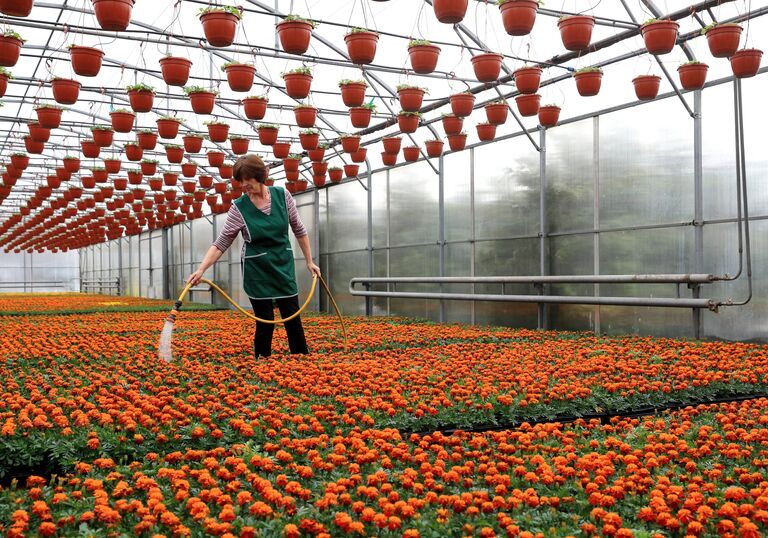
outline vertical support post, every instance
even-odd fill
[[[546,175],[546,128],[540,128],[539,133],[540,179],[539,218],[539,247],[540,251],[539,262],[540,275],[545,276],[549,274],[549,267],[548,230],[546,220],[546,190],[547,186]],[[537,325],[539,329],[547,329],[549,324],[548,321],[548,306],[543,303],[538,303],[538,320]],[[541,284],[538,288],[540,296],[545,293],[545,285]]]
[[[438,161],[438,183],[438,221],[439,227],[438,234],[439,256],[439,276],[444,278],[445,274],[445,215],[444,158],[441,154]],[[439,310],[439,323],[445,323],[445,301],[440,299]],[[440,293],[444,293],[444,286],[440,283]]]
[[[171,241],[169,237],[169,228],[164,226],[161,230],[162,244],[162,250],[161,257],[163,281],[163,299],[170,299],[171,297],[170,277],[171,277],[169,265],[169,253],[171,246]]]
[[[390,262],[391,258],[391,207],[390,200],[391,202],[390,189],[390,172],[389,168],[386,172],[386,220],[387,224],[386,229],[386,249],[387,255],[386,276],[391,277],[391,266]],[[388,296],[386,299],[386,308],[387,316],[391,315],[391,300]],[[390,291],[389,284],[387,284],[387,291]]]
[[[28,253],[24,252],[22,252],[23,270],[23,290],[25,294],[27,291],[27,257]],[[31,276],[31,271],[30,273],[30,278]]]
[[[476,244],[475,229],[476,231],[475,216],[475,183],[474,148],[470,148],[470,225],[471,229],[470,242],[470,276],[475,277],[475,264]],[[473,326],[476,322],[475,301],[470,301],[470,322]],[[473,295],[477,292],[474,282],[471,286]]]
[[[372,221],[373,213],[372,202],[373,204],[372,193],[372,175],[369,168],[368,172],[367,193],[366,191],[367,199],[367,262],[368,268],[367,273],[369,278],[373,277],[374,265],[373,238],[373,225]],[[365,316],[372,316],[372,298],[367,296],[365,298]],[[370,285],[366,285],[366,290],[370,291]]]
[[[211,244],[215,241],[218,234],[217,231],[217,220],[215,215],[212,215],[212,231]],[[213,265],[213,273],[212,275],[214,283],[219,281],[219,264],[218,262]],[[211,304],[217,304],[217,297],[216,293],[218,293],[213,289],[211,289],[210,296]]]
[[[600,275],[600,166],[599,152],[600,154],[599,120],[600,116],[595,116],[593,120],[593,166],[594,174],[593,197],[593,265],[595,275]],[[594,327],[595,333],[599,335],[601,331],[601,316],[600,305],[594,306]],[[600,296],[600,287],[599,283],[594,283],[594,296]]]
[[[117,294],[118,296],[122,295],[121,284],[123,281],[123,255],[122,251],[123,239],[122,237],[117,239],[116,243],[118,251],[118,266],[117,289]]]
[[[313,262],[320,268],[320,222],[319,213],[320,193],[318,188],[313,189],[314,195],[313,219],[314,225],[313,244]],[[316,288],[317,293],[316,302],[317,300],[316,307],[318,312],[321,311],[321,298],[324,291],[323,287],[321,285]]]
[[[704,245],[703,212],[703,157],[702,104],[702,97],[701,90],[695,90],[694,95],[694,213],[694,264],[693,271],[697,273],[703,272],[704,263],[703,256]],[[701,338],[703,321],[701,309],[693,309],[692,313],[693,333],[695,338]],[[692,288],[694,298],[700,298],[700,285]]]

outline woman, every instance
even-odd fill
[[[282,318],[286,318],[298,311],[299,307],[293,255],[288,234],[289,224],[301,249],[311,274],[320,276],[320,269],[312,260],[309,237],[301,221],[292,195],[280,187],[268,187],[264,184],[268,176],[268,169],[257,155],[247,155],[240,158],[234,163],[232,180],[242,186],[243,196],[234,201],[228,213],[224,228],[205,256],[198,269],[187,278],[188,283],[197,284],[207,269],[216,262],[231,245],[238,233],[242,233],[245,242],[241,253],[243,272],[243,285],[252,305],[254,315],[262,319],[274,319],[273,300],[277,302]],[[291,354],[307,354],[308,350],[300,317],[298,316],[285,324]],[[254,340],[254,352],[256,357],[270,355],[274,325],[257,322]]]

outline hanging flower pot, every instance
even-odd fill
[[[452,114],[446,114],[442,116],[442,123],[444,130],[447,135],[456,134],[461,133],[463,126],[463,118],[458,117]]]
[[[114,140],[114,131],[111,127],[105,126],[93,126],[92,131],[93,141],[100,147],[102,148],[111,146]]]
[[[382,141],[385,153],[397,155],[399,153],[401,145],[401,138],[397,137],[384,137]]]
[[[14,167],[18,170],[23,171],[28,167],[29,163],[29,158],[26,154],[22,153],[15,153],[11,155],[11,162]]]
[[[513,73],[516,87],[519,92],[525,94],[532,94],[537,92],[540,86],[540,82],[542,70],[540,66],[526,66],[518,69]]]
[[[343,102],[348,107],[359,107],[365,102],[365,92],[368,84],[363,80],[349,80],[345,79],[339,82],[339,85]]]
[[[419,111],[422,105],[424,95],[427,91],[422,88],[409,85],[397,85],[397,91],[402,110],[409,112],[415,112]]]
[[[126,109],[118,109],[109,113],[110,115],[112,127],[116,132],[123,133],[131,132],[135,121],[135,114]]]
[[[466,145],[466,141],[467,137],[466,133],[461,133],[448,136],[449,146],[452,151],[460,151],[464,149]]]
[[[115,190],[122,191],[126,190],[128,185],[128,181],[127,178],[121,177],[117,177],[119,178],[114,178],[113,182],[114,188]]]
[[[157,192],[161,191],[163,183],[161,178],[153,177],[154,178],[149,178],[147,182],[151,190]]]
[[[456,94],[450,96],[450,101],[451,109],[454,115],[462,118],[470,116],[473,110],[474,104],[476,99],[474,94],[467,92]]]
[[[34,0],[0,0],[0,12],[6,15],[17,17],[27,17],[31,12],[33,6]]]
[[[231,136],[229,137],[231,148],[233,153],[237,155],[242,155],[247,153],[248,151],[250,141],[247,137],[239,136]]]
[[[442,155],[443,151],[444,144],[442,140],[429,140],[425,142],[426,151],[429,158],[437,158]]]
[[[198,179],[199,185],[200,183],[201,188],[205,189],[209,189],[212,187],[213,183],[213,177],[208,175],[201,175]],[[198,200],[196,201],[200,201],[202,200]],[[223,159],[222,162],[223,164]]]
[[[402,133],[414,133],[418,128],[420,120],[421,114],[417,112],[409,112],[401,111],[398,115],[398,125]]]
[[[566,49],[572,51],[580,51],[586,49],[590,44],[592,33],[595,23],[594,17],[582,15],[561,17],[558,23],[563,44]]]
[[[679,25],[676,21],[668,20],[652,20],[642,25],[640,29],[646,48],[651,55],[659,55],[666,54],[672,51],[676,43],[678,34]]]
[[[132,185],[139,185],[142,183],[143,175],[139,170],[129,170],[127,173],[128,178],[128,182]]]
[[[68,171],[63,166],[61,167],[57,167],[56,170],[56,174],[58,178],[62,181],[69,181],[71,178],[72,174]]]
[[[135,0],[92,0],[97,21],[102,29],[109,31],[122,31],[126,30],[129,24],[132,10]]]
[[[315,125],[317,114],[317,110],[314,106],[308,105],[299,105],[294,108],[294,113],[297,126],[303,128],[311,128]]]
[[[8,80],[13,78],[11,74],[6,70],[2,67],[0,67],[0,97],[2,97],[7,93]]]
[[[56,189],[60,187],[61,183],[61,181],[57,176],[53,175],[49,175],[46,179],[47,186],[52,189]]]
[[[63,158],[63,165],[66,171],[72,174],[79,172],[80,168],[80,159],[75,157],[68,157]]]
[[[137,141],[139,146],[144,150],[154,150],[157,143],[158,135],[153,132],[148,130],[144,130],[137,133]]]
[[[328,163],[326,162],[312,162],[312,166],[313,174],[318,175],[325,175],[327,172],[328,167]]]
[[[455,24],[461,22],[465,17],[468,6],[468,0],[433,0],[433,7],[435,15],[439,22],[446,24]]]
[[[556,126],[559,120],[561,108],[555,105],[546,105],[539,108],[538,116],[540,125],[544,127],[549,128]]]
[[[392,166],[396,165],[397,161],[398,153],[393,153],[381,152],[381,156],[382,162],[385,166]]]
[[[360,137],[356,135],[343,135],[340,140],[342,145],[343,151],[347,153],[354,153],[359,149],[360,145]]]
[[[77,75],[88,77],[93,77],[97,76],[101,68],[104,52],[96,48],[73,45],[69,45],[69,51],[71,59],[72,68]]]
[[[366,105],[361,107],[354,107],[349,109],[350,119],[354,128],[365,128],[369,126],[373,110],[376,108],[372,105]]]
[[[255,68],[252,64],[248,64],[236,62],[227,62],[222,68],[226,74],[228,84],[233,92],[248,92],[254,84]]]
[[[238,24],[241,18],[241,12],[236,8],[228,6],[210,6],[201,10],[200,19],[206,39],[211,46],[216,47],[228,47],[233,43],[235,36]]]
[[[297,170],[284,170],[284,171],[286,175],[286,181],[294,182],[298,181],[299,177],[299,171]]]
[[[36,142],[40,142],[44,143],[48,141],[50,137],[50,129],[46,128],[42,126],[38,122],[27,123],[30,137]]]
[[[703,88],[706,80],[708,69],[708,65],[704,63],[695,61],[682,64],[678,68],[678,72],[681,84],[682,87],[686,90],[697,90]]]
[[[471,60],[474,72],[478,81],[487,83],[495,81],[499,78],[503,57],[501,54],[493,53],[485,53],[474,56]]]
[[[191,178],[196,176],[197,172],[197,163],[188,162],[181,165],[182,174],[184,177]],[[193,193],[195,189],[195,182],[184,182],[185,192]],[[186,188],[189,185],[191,185],[191,189]]]
[[[141,160],[143,156],[143,149],[136,143],[127,143],[124,147],[126,158],[130,161],[137,162]]]
[[[478,137],[480,141],[491,141],[495,138],[497,126],[493,124],[489,123],[480,123],[476,125]]]
[[[108,174],[106,169],[101,167],[95,167],[91,168],[91,172],[96,183],[102,183],[106,182],[108,178]]]
[[[299,169],[300,157],[296,156],[290,156],[290,157],[283,159],[283,164],[285,172],[298,172]]]
[[[81,143],[81,148],[83,156],[87,158],[97,158],[100,153],[100,146],[96,144],[93,140],[83,140]]]
[[[360,163],[364,162],[367,156],[367,148],[358,148],[356,151],[351,153],[350,157],[353,163]]]
[[[189,134],[182,137],[184,148],[187,153],[198,153],[201,151],[203,142],[203,137],[198,135],[193,134]]]
[[[326,178],[325,174],[313,174],[313,184],[317,187],[322,187],[324,186],[326,182]]]
[[[157,167],[158,161],[150,159],[146,159],[141,161],[140,166],[142,174],[149,176],[154,175],[157,171]],[[159,182],[160,180],[156,180]]]
[[[733,23],[726,23],[709,26],[703,29],[702,33],[706,35],[709,48],[712,55],[717,58],[724,58],[732,56],[738,49],[742,32],[742,28],[739,24]]]
[[[658,94],[661,80],[661,77],[654,75],[642,75],[633,79],[634,88],[638,99],[643,100],[650,100],[655,99]]]
[[[221,178],[224,179],[230,179],[232,178],[233,170],[233,165],[231,164],[225,163],[219,167],[219,173]]]
[[[597,95],[601,88],[601,83],[603,75],[603,71],[599,68],[586,68],[576,71],[573,76],[575,80],[578,93],[582,96],[588,97]]]
[[[229,133],[230,126],[223,122],[206,122],[210,140],[216,143],[221,143],[226,142],[228,137]]]
[[[159,136],[164,139],[175,139],[178,134],[181,120],[175,117],[162,117],[156,120],[157,127]]]
[[[137,84],[126,87],[130,105],[134,112],[141,113],[151,112],[153,104],[155,91],[152,86],[145,84]]]
[[[276,26],[282,48],[286,52],[290,54],[302,55],[308,50],[314,25],[311,21],[292,15],[288,15],[283,21],[279,22]]]
[[[278,132],[278,126],[269,124],[260,124],[257,129],[259,140],[262,145],[270,146],[274,144],[277,140]]]
[[[744,49],[736,51],[730,58],[730,61],[733,73],[737,78],[747,78],[755,76],[759,70],[763,52],[758,49]]]
[[[96,181],[94,177],[92,176],[82,176],[81,179],[81,183],[83,188],[87,189],[91,189],[96,187]],[[78,203],[78,208],[80,207]]]
[[[189,98],[192,109],[195,114],[202,115],[211,114],[213,110],[217,93],[214,91],[197,86],[183,88]]]
[[[309,129],[300,132],[299,137],[301,145],[304,150],[309,150],[317,148],[319,144],[319,133],[313,129]]]
[[[161,73],[164,80],[169,86],[183,86],[187,83],[189,79],[192,62],[186,58],[167,56],[159,60],[161,68]]]
[[[486,113],[487,121],[495,125],[501,125],[506,123],[508,115],[508,104],[505,102],[495,102],[487,104],[484,108]]]
[[[273,154],[275,158],[281,159],[285,158],[290,154],[291,144],[288,142],[276,142],[272,144]]]
[[[524,94],[515,97],[518,110],[521,115],[525,117],[533,116],[537,115],[540,105],[541,96],[537,94],[529,95]]]
[[[420,148],[417,146],[408,146],[403,149],[403,154],[405,162],[414,162],[418,161],[421,155]]]
[[[247,118],[251,120],[259,120],[263,119],[266,113],[268,100],[265,96],[251,96],[242,100],[244,113]]]
[[[182,186],[183,192],[187,194],[193,194],[196,189],[196,182],[192,181],[183,181]],[[193,172],[191,176],[184,173],[185,177],[195,177]],[[184,170],[184,164],[181,169]]]
[[[178,174],[176,173],[166,172],[164,173],[163,174],[163,182],[165,186],[174,186],[177,184],[178,178]]]
[[[59,107],[51,105],[41,105],[34,108],[38,119],[38,123],[43,127],[49,129],[55,129],[60,126],[62,114],[62,109]]]
[[[104,159],[104,168],[108,174],[119,174],[121,167],[121,159],[111,158],[109,159]]]
[[[347,178],[350,178],[357,177],[359,173],[359,165],[355,164],[347,164],[343,166],[344,170],[344,173]]]
[[[343,172],[342,168],[337,167],[333,167],[328,169],[328,176],[332,183],[338,183],[342,180],[343,176]]]
[[[55,78],[51,81],[51,86],[54,98],[57,103],[65,105],[71,105],[77,102],[81,85],[80,83],[74,80]]]
[[[379,35],[374,32],[353,27],[352,31],[345,36],[345,42],[347,46],[348,54],[352,63],[358,65],[365,64],[369,64],[373,62],[376,52]]]
[[[223,152],[217,151],[209,151],[207,154],[207,158],[210,166],[215,167],[219,167],[224,164],[225,155]]]
[[[165,145],[166,156],[169,163],[173,163],[177,164],[183,162],[184,152],[184,148],[181,146],[173,144]]]
[[[427,74],[433,72],[436,68],[441,49],[435,45],[431,45],[429,41],[425,40],[411,40],[408,49],[409,56],[413,71],[419,74]]]
[[[0,66],[7,67],[11,67],[17,64],[20,54],[21,48],[24,42],[20,35],[8,28],[0,37]]]
[[[287,94],[291,97],[298,100],[306,98],[309,94],[313,77],[310,69],[305,67],[301,67],[283,74]]]
[[[503,0],[499,5],[503,23],[506,33],[513,36],[521,36],[528,35],[534,26],[539,5],[538,0]]]

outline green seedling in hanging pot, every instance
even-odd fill
[[[222,70],[226,73],[228,83],[233,92],[248,92],[254,84],[255,70],[253,63],[231,62],[227,62],[222,66]]]
[[[193,86],[184,87],[185,94],[189,97],[191,106],[193,110],[196,114],[203,115],[212,113],[218,92],[213,89],[195,85]]]
[[[370,30],[355,27],[344,37],[351,63],[359,65],[368,64],[373,62],[376,53],[379,34]]]
[[[409,41],[408,49],[409,57],[413,71],[419,74],[427,74],[433,72],[436,68],[441,49],[435,45],[433,45],[427,40],[419,39]]]
[[[299,67],[282,74],[288,95],[297,100],[306,98],[309,94],[313,78],[311,69],[307,67]]]
[[[281,21],[276,26],[280,42],[284,51],[290,54],[302,55],[308,50],[311,38],[312,32],[316,26],[315,22],[301,17],[294,14],[289,14]]]
[[[594,96],[598,94],[601,88],[601,83],[603,75],[603,70],[598,67],[587,67],[575,71],[573,75],[576,82],[577,90],[581,96]]]
[[[405,84],[397,85],[397,91],[402,109],[409,112],[417,112],[422,106],[424,95],[429,92],[425,89],[417,86]]]
[[[242,13],[237,7],[212,5],[199,9],[198,16],[201,22],[206,39],[211,46],[218,47],[226,47],[233,44],[238,25],[242,17]]]

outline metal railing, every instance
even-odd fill
[[[66,288],[69,283],[62,281],[36,281],[32,282],[26,281],[7,281],[5,282],[0,282],[0,289],[15,288],[20,288],[27,292],[27,288]]]
[[[101,292],[104,290],[116,290],[116,295],[120,296],[122,291],[120,276],[112,279],[80,279],[80,292],[97,291]]]

